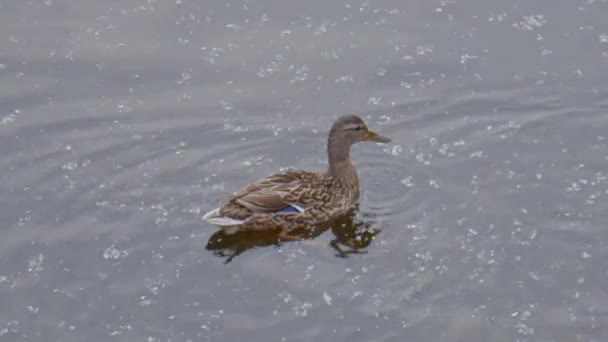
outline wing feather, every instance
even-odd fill
[[[313,190],[314,187],[319,186],[323,183],[321,175],[313,172],[303,171],[300,170],[296,171],[287,170],[261,179],[239,191],[231,200],[244,207],[254,212],[265,213],[276,212],[286,207],[291,206],[301,212],[306,209],[300,204],[294,201],[294,193],[298,193],[300,198],[306,198],[308,192]]]

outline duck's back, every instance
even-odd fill
[[[331,200],[331,193],[327,177],[322,174],[310,171],[287,169],[270,175],[245,186],[232,195],[227,197],[223,202],[220,210],[223,215],[243,219],[257,213],[277,213],[292,205],[305,208],[316,202],[327,202]]]

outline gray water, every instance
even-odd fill
[[[470,1],[260,1],[60,0],[32,1],[0,1],[0,341],[608,341],[608,4],[606,0]],[[359,208],[347,217],[309,233],[307,241],[281,242],[266,234],[225,237],[200,219],[224,196],[248,182],[285,166],[319,170],[326,168],[324,145],[329,126],[339,114],[358,112],[372,128],[393,138],[389,145],[359,144],[352,151],[363,187]]]

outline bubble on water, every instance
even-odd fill
[[[444,155],[450,157],[454,157],[455,155],[455,153],[449,151],[450,145],[444,143],[439,147],[437,151],[442,155]]]
[[[382,115],[378,118],[380,119],[375,122],[380,125],[384,125],[388,124],[391,120],[392,119],[388,116],[386,115]]]
[[[603,33],[599,35],[599,37],[600,43],[608,44],[608,33]]]
[[[415,158],[416,158],[417,161],[425,165],[430,165],[431,163],[430,161],[425,158],[425,154],[421,152],[422,153],[417,154]],[[427,156],[430,157],[430,156],[431,155]]]
[[[402,146],[400,145],[394,145],[391,150],[391,154],[396,156],[400,155],[400,154],[403,150]]]
[[[538,15],[524,16],[521,21],[513,23],[514,28],[526,31],[532,31],[536,29],[544,26],[547,22],[544,17],[544,15]]]
[[[436,180],[433,180],[433,179],[429,181],[429,185],[433,188],[435,189],[439,189],[439,185]]]
[[[307,302],[305,302],[300,305],[296,306],[295,305],[292,309],[296,315],[297,316],[304,317],[308,315],[308,311],[311,307],[312,309],[312,304]]]
[[[370,97],[367,102],[371,105],[381,105],[382,103],[382,99],[377,97]]]
[[[283,60],[284,60],[284,56],[280,54],[276,54],[278,55],[275,55],[274,60],[272,60],[264,66],[259,67],[257,74],[258,78],[266,78],[271,76],[279,71]]]
[[[490,15],[490,17],[488,19],[489,22],[498,21],[498,22],[502,22],[507,16],[506,12],[504,12],[494,15]]]
[[[18,333],[18,329],[19,321],[15,320],[11,320],[6,323],[4,328],[0,329],[0,337],[1,337],[7,334],[16,334]]]
[[[26,306],[26,308],[29,312],[33,314],[37,314],[39,312],[39,308],[37,307],[30,306]]]
[[[572,182],[566,189],[567,192],[577,192],[581,190],[580,185],[576,182]]]
[[[78,169],[78,163],[74,161],[70,161],[63,165],[62,164],[62,169],[65,170],[71,171],[76,169],[77,167]]]
[[[410,83],[403,81],[401,81],[400,84],[400,86],[407,89],[411,89],[413,85]]]
[[[128,100],[121,100],[121,103],[117,104],[116,107],[118,112],[123,113],[127,113],[132,111],[134,109],[128,104]]]
[[[221,184],[216,184],[212,185],[211,190],[214,192],[221,192],[225,190],[225,186],[224,183],[219,183]]]
[[[222,99],[221,101],[220,99],[220,104],[224,110],[229,111],[230,111],[234,109],[234,105],[230,102]]]
[[[178,97],[178,102],[181,103],[187,102],[191,100],[192,98],[192,96],[188,94],[184,93]]]
[[[426,263],[432,261],[433,259],[432,255],[430,251],[426,251],[425,253],[415,253],[415,258],[416,258]]]
[[[412,178],[413,177],[409,176],[400,181],[400,183],[409,188],[414,187],[414,183],[412,182]]]
[[[316,35],[320,35],[327,32],[327,26],[328,22],[324,22],[319,26],[317,27],[314,33]]]
[[[124,333],[132,330],[132,326],[129,324],[125,324],[127,325],[121,325],[118,330],[115,330],[109,333],[110,336],[115,336],[124,334]]]
[[[25,211],[25,215],[19,218],[18,221],[18,225],[21,226],[22,226],[30,222],[31,222],[32,216],[31,217],[32,211],[29,209]]]
[[[474,56],[466,54],[460,56],[460,62],[461,64],[465,64],[468,60],[473,60],[478,59],[478,56]]]
[[[534,333],[534,329],[529,327],[523,323],[520,322],[515,325],[518,334],[526,336],[529,335],[533,335]]]
[[[36,274],[37,273],[38,273],[45,269],[42,265],[44,261],[44,256],[43,254],[39,254],[39,255],[29,260],[28,265],[28,272]]]
[[[335,83],[342,83],[349,82],[353,82],[354,78],[353,74],[351,74],[349,75],[341,76],[335,80]]]
[[[289,82],[294,83],[304,81],[308,79],[308,74],[309,68],[305,65],[303,65],[295,70],[295,75],[293,79]]]
[[[103,253],[103,255],[104,259],[109,260],[115,260],[127,257],[130,253],[126,250],[119,250],[113,245],[111,245],[111,246],[105,249]]]
[[[186,72],[182,72],[181,77],[182,78],[178,81],[177,82],[178,85],[181,85],[192,79],[192,75]]]
[[[9,114],[0,119],[0,125],[5,125],[11,123],[15,121],[15,114]]]
[[[433,50],[433,45],[423,45],[425,46],[420,46],[416,47],[416,54],[420,56],[428,54],[432,52]]]
[[[331,305],[332,303],[332,297],[326,292],[323,293],[323,298],[325,302],[327,305]]]
[[[479,150],[480,151],[476,151],[470,154],[470,158],[479,158],[483,157],[483,151]]]

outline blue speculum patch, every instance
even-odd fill
[[[276,213],[287,213],[294,212],[298,212],[300,211],[291,206],[287,206],[287,207],[281,209],[277,211],[274,212]]]

